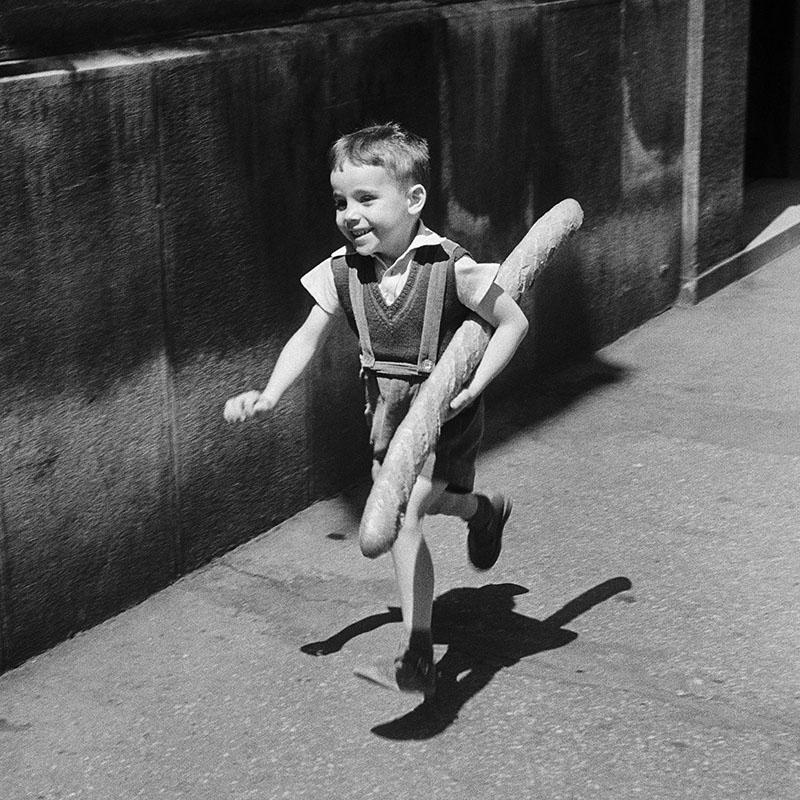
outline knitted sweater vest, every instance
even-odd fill
[[[433,270],[446,270],[447,274],[438,343],[438,354],[442,353],[457,329],[470,311],[460,303],[457,296],[454,263],[467,252],[454,242],[445,239],[441,244],[422,246],[415,251],[409,266],[409,275],[401,292],[392,304],[388,305],[381,294],[372,257],[351,253],[333,257],[331,262],[337,294],[351,329],[358,334],[349,288],[350,270],[355,270],[363,290],[364,307],[375,359],[381,361],[415,363],[419,354],[421,333],[424,321],[428,286]]]

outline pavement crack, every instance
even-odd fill
[[[376,594],[381,595],[374,583],[360,581],[336,574],[315,572],[285,577],[278,577],[246,569],[222,560],[218,565],[248,580],[256,581],[269,591],[291,597],[297,602],[318,605],[322,604],[353,608],[360,608],[374,604]]]

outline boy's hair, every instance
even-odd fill
[[[344,163],[348,161],[357,165],[381,166],[390,174],[397,184],[406,189],[418,183],[428,188],[430,173],[430,160],[428,144],[425,139],[407,131],[398,124],[393,122],[375,124],[342,136],[331,146],[329,153],[329,163],[331,172],[342,168]]]

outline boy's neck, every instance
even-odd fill
[[[376,253],[375,255],[385,264],[387,268],[392,266],[395,262],[405,254],[418,234],[421,224],[421,218],[417,217],[412,226],[406,239],[405,246],[396,255],[392,255],[385,253]]]

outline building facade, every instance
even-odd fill
[[[163,587],[172,580],[366,475],[367,457],[356,357],[349,332],[342,328],[275,417],[243,429],[224,426],[221,407],[230,393],[263,386],[279,349],[309,309],[298,277],[338,245],[329,195],[326,149],[338,134],[374,120],[396,120],[430,139],[435,168],[426,223],[459,241],[481,260],[502,260],[538,216],[566,196],[580,201],[586,222],[565,253],[542,275],[526,304],[533,331],[505,380],[519,381],[568,358],[594,351],[678,301],[692,303],[734,275],[722,266],[741,249],[749,5],[745,0],[559,0],[555,2],[398,2],[341,4],[121,0],[115,3],[11,0],[0,13],[0,220],[0,556],[0,668],[15,664]]]

